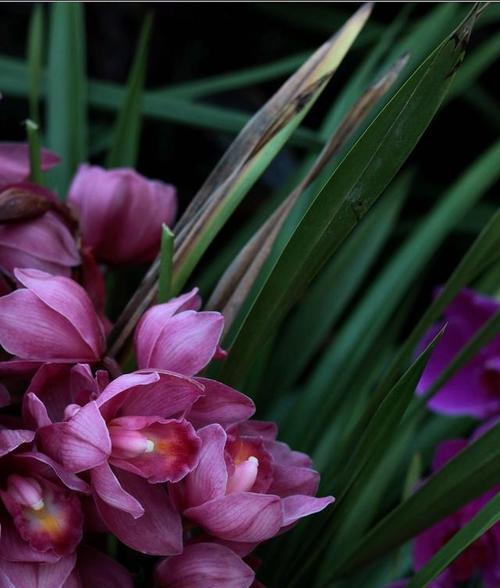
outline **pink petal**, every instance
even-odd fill
[[[299,494],[313,496],[316,494],[319,484],[320,478],[319,473],[309,468],[289,466],[283,466],[280,464],[274,464],[273,469],[273,481],[269,488],[269,493],[278,495],[282,498],[293,495]]]
[[[86,482],[74,474],[68,472],[58,463],[46,455],[38,451],[32,451],[24,453],[15,454],[12,458],[15,463],[16,467],[24,471],[29,475],[36,474],[54,482],[63,482],[61,483],[72,491],[87,493],[90,489]]]
[[[34,429],[47,426],[51,424],[51,421],[47,413],[46,407],[36,395],[30,392],[24,394],[22,407],[23,419],[26,424]]]
[[[213,423],[217,423],[225,427],[250,418],[255,413],[255,405],[251,399],[230,387],[217,381],[204,378],[196,378],[204,387],[206,394],[197,400],[190,411],[188,417],[191,422],[198,428]]]
[[[107,462],[103,464],[91,470],[91,481],[93,490],[102,501],[111,507],[122,510],[135,518],[141,517],[144,513],[144,509],[140,502],[133,496],[124,490],[118,479]]]
[[[14,562],[48,562],[53,563],[59,561],[61,557],[52,551],[41,552],[34,549],[25,541],[20,536],[10,516],[7,515],[2,517],[0,540],[0,570],[1,568],[2,560],[6,560]]]
[[[33,268],[56,275],[70,276],[72,267],[79,265],[81,261],[79,252],[74,239],[68,228],[55,212],[48,211],[43,216],[14,223],[0,225],[0,264],[11,276],[15,267],[26,267]]]
[[[278,431],[277,425],[275,423],[266,421],[251,420],[239,424],[237,430],[241,436],[257,437],[268,441],[272,441],[276,438]]]
[[[76,473],[87,470],[100,465],[107,460],[111,452],[111,442],[106,424],[95,402],[90,402],[78,410],[78,412],[65,423],[62,430],[60,456],[62,464],[70,472]]]
[[[26,563],[3,561],[0,564],[0,587],[5,588],[62,588],[74,568],[76,559],[75,554],[61,558],[56,563]]]
[[[150,371],[148,372],[136,372],[118,377],[110,383],[97,399],[97,403],[105,419],[109,420],[116,416],[156,416],[169,417],[178,415],[189,409],[194,402],[203,394],[203,387],[191,379],[181,375],[167,372]]]
[[[30,173],[29,154],[28,143],[1,142],[0,145],[0,185],[18,182],[27,179]],[[41,166],[43,171],[50,169],[59,163],[60,159],[56,154],[42,147],[41,156]]]
[[[187,476],[181,484],[170,486],[176,502],[180,504],[182,508],[197,506],[215,498],[224,496],[227,483],[227,472],[224,454],[226,439],[226,434],[220,425],[215,424],[204,427],[198,431],[202,444],[198,466]]]
[[[137,325],[134,335],[134,342],[138,365],[145,366],[151,365],[150,360],[152,352],[162,331],[165,322],[177,313],[186,310],[199,310],[201,303],[197,287],[191,291],[162,304],[155,305],[145,312]]]
[[[187,518],[203,527],[209,534],[228,540],[246,542],[261,542],[275,536],[283,525],[283,518],[281,502],[277,496],[244,492],[232,494],[212,500],[196,507],[188,508],[184,513]]]
[[[35,435],[34,431],[18,429],[14,430],[4,428],[0,428],[0,457],[6,455],[24,443],[29,443],[33,441]]]
[[[295,495],[284,498],[282,502],[284,515],[283,516],[283,526],[287,526],[297,521],[298,519],[321,511],[334,501],[334,497],[330,496],[322,498],[317,498],[310,496]]]
[[[160,563],[155,574],[161,588],[248,588],[252,585],[255,575],[252,569],[243,562],[236,554],[226,547],[213,543],[197,543],[186,547],[182,555],[167,558]]]
[[[31,292],[25,289],[20,289],[0,298],[0,344],[10,353],[25,359],[40,361],[48,361],[55,360],[63,362],[75,362],[81,360],[95,361],[96,357],[92,350],[87,346],[78,333],[64,317],[48,307]]]
[[[64,420],[66,406],[70,404],[85,404],[97,394],[97,385],[88,364],[79,364],[72,366],[65,364],[43,364],[32,379],[27,394],[33,393],[46,407],[48,416],[53,423]]]
[[[115,473],[125,490],[136,498],[144,507],[145,511],[144,515],[136,519],[125,512],[111,507],[96,496],[96,504],[99,512],[108,529],[118,537],[125,544],[139,552],[151,555],[174,555],[182,552],[182,527],[180,515],[173,508],[165,489],[159,485],[153,485],[135,475],[121,471]]]
[[[300,452],[292,451],[288,445],[282,442],[272,441],[266,441],[264,445],[266,449],[272,456],[275,462],[283,466],[303,467],[310,468],[312,465],[312,460],[307,454]]]
[[[147,345],[151,348],[148,364],[142,364],[141,359],[144,354],[140,348],[140,342],[143,337],[138,336],[137,356],[139,368],[152,368],[168,370],[190,376],[199,372],[208,364],[215,354],[223,329],[223,317],[220,313],[212,312],[199,312],[188,310],[175,315],[161,322],[149,336],[155,339],[154,345]],[[158,327],[161,329],[158,335]]]
[[[58,276],[52,276],[38,270],[30,269],[16,269],[15,274],[17,279],[40,299],[43,303],[66,319],[76,331],[92,352],[95,360],[101,358],[105,347],[104,332],[103,327],[97,316],[91,301],[84,289],[71,279]]]

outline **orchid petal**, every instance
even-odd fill
[[[182,527],[180,515],[173,508],[165,489],[158,485],[149,484],[146,480],[132,474],[121,471],[115,473],[124,489],[139,500],[143,505],[145,510],[144,515],[136,519],[125,512],[111,507],[96,496],[96,504],[99,512],[108,529],[113,533],[124,543],[137,551],[151,555],[175,555],[182,552]]]
[[[197,543],[186,547],[182,555],[167,558],[158,565],[156,576],[161,588],[220,588],[248,588],[252,585],[255,575],[252,569],[248,566],[233,552],[227,547],[213,543]]]
[[[261,542],[275,536],[283,525],[283,517],[281,503],[279,497],[272,495],[241,492],[214,499],[196,507],[188,508],[184,513],[187,518],[203,527],[210,534],[223,539],[246,542]]]

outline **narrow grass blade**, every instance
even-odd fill
[[[62,2],[50,4],[50,35],[47,96],[47,145],[61,156],[61,162],[50,174],[50,178],[57,189],[61,198],[65,198],[65,192],[78,165],[87,158],[87,130],[86,111],[87,105],[85,63],[84,24],[83,4],[77,3]]]
[[[152,24],[152,15],[148,15],[143,24],[130,74],[127,82],[126,91],[114,128],[112,143],[107,158],[107,168],[122,167],[132,167],[136,166],[139,143],[142,117],[141,104],[147,66],[147,56]]]
[[[158,290],[158,303],[166,302],[172,296],[172,267],[174,243],[174,234],[164,223],[162,226],[162,236],[160,258],[160,264]]]
[[[41,156],[41,145],[38,125],[34,121],[27,119],[25,123],[27,133],[29,150],[30,172],[30,179],[33,183],[41,185],[42,183]]]
[[[33,8],[29,26],[27,53],[28,79],[29,112],[31,120],[36,124],[40,124],[39,107],[39,103],[41,95],[41,88],[43,68],[44,42],[44,31],[43,8],[43,4],[36,4]]]

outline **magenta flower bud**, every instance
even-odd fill
[[[224,323],[223,316],[217,312],[199,312],[201,301],[196,288],[190,292],[173,299],[166,303],[154,306],[147,311],[140,320],[136,329],[134,342],[139,369],[149,368],[169,370],[191,376],[201,371],[211,360],[217,352]]]
[[[8,184],[21,182],[27,179],[30,175],[29,148],[27,143],[3,142],[0,145],[0,187]],[[41,149],[41,162],[42,172],[50,169],[59,163],[59,157],[52,152],[46,149]]]
[[[69,201],[79,213],[83,244],[90,247],[98,260],[112,264],[151,261],[159,251],[161,240],[161,226],[163,222],[170,226],[174,220],[176,212],[176,191],[174,187],[159,181],[148,180],[133,170],[126,168],[116,169],[107,171],[97,166],[81,165],[69,190]]]
[[[102,358],[105,348],[104,329],[85,290],[74,281],[66,277],[54,276],[35,269],[16,269],[14,275],[24,287],[0,298],[0,343],[6,351],[20,359],[39,362],[52,361],[62,363],[95,362]]]

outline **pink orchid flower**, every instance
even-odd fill
[[[20,360],[35,362],[57,361],[62,363],[95,362],[102,358],[105,348],[104,328],[85,290],[71,279],[60,276],[54,276],[36,269],[16,269],[14,273],[16,278],[24,287],[0,298],[0,343],[6,351]]]
[[[83,515],[77,492],[88,492],[88,485],[76,476],[65,471],[61,466],[46,455],[32,449],[22,450],[23,445],[30,444],[34,436],[32,431],[18,429],[0,428],[0,469],[2,473],[2,484],[0,488],[0,500],[4,508],[0,510],[0,559],[15,562],[55,562],[75,551],[82,537]]]
[[[291,451],[288,446],[275,440],[277,430],[274,424],[249,421],[230,427],[227,432],[219,425],[215,424],[204,427],[197,431],[203,442],[199,464],[183,481],[170,487],[172,498],[185,517],[213,537],[223,540],[241,555],[246,555],[259,543],[268,539],[287,529],[300,518],[320,511],[333,502],[333,497],[315,498],[320,475],[311,468],[311,460],[307,455]]]
[[[128,168],[105,170],[97,166],[81,165],[69,190],[69,201],[79,214],[83,241],[84,245],[90,247],[98,260],[112,264],[151,261],[159,251],[161,240],[161,223],[172,225],[176,212],[176,191],[173,186],[157,181],[148,180],[132,169]]]
[[[158,566],[156,572],[156,578],[160,588],[208,588],[248,588],[252,585],[255,575],[252,569],[247,565],[230,549],[224,546],[213,543],[198,543],[186,546],[182,554],[164,559]]]

